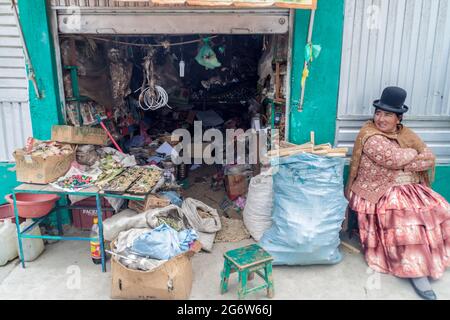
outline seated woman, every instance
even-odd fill
[[[435,300],[436,296],[427,278],[438,279],[443,275],[446,267],[450,266],[450,205],[442,196],[430,189],[429,173],[434,174],[435,157],[431,151],[414,132],[401,124],[402,116],[409,108],[404,105],[406,91],[397,87],[388,87],[383,91],[381,99],[374,101],[375,112],[373,120],[368,121],[359,132],[354,146],[348,183],[346,189],[346,194],[350,208],[357,213],[360,238],[368,265],[376,271],[410,279],[415,290],[422,298]]]

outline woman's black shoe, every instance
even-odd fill
[[[423,291],[416,287],[415,283],[414,283],[411,278],[410,281],[415,291],[418,295],[424,299],[429,300],[435,300],[438,298],[433,290],[429,290]]]

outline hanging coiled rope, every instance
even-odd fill
[[[155,85],[154,75],[153,60],[153,56],[156,50],[150,48],[148,55],[144,59],[143,67],[144,72],[143,81],[141,88],[141,92],[138,100],[140,108],[146,111],[149,110],[154,111],[161,108],[166,106],[171,108],[168,104],[168,95],[166,91],[161,86]]]
[[[168,104],[168,95],[166,91],[161,87],[156,85],[153,92],[150,87],[146,87],[141,93],[139,97],[139,104],[140,108],[146,111],[149,110],[153,111],[166,106],[172,108]]]

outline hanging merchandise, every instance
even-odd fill
[[[155,84],[153,57],[155,53],[154,49],[150,48],[148,54],[144,59],[143,67],[144,71],[143,81],[139,98],[139,104],[140,108],[146,111],[151,110],[153,111],[161,108],[165,106],[171,108],[168,104],[168,95],[166,91],[161,87]]]
[[[218,61],[215,53],[209,45],[210,38],[204,38],[203,40],[204,44],[203,45],[200,49],[195,59],[199,64],[203,66],[207,69],[213,69],[221,66],[221,63]]]
[[[183,58],[183,53],[181,47],[180,48],[180,56],[179,69],[179,73],[180,77],[184,77],[185,75],[185,62]]]
[[[306,80],[306,79],[309,75],[309,69],[311,62],[315,59],[317,59],[321,51],[321,46],[319,45],[313,45],[310,41],[305,47],[305,62],[306,62],[302,73],[302,77],[301,84],[302,88],[304,87]]]
[[[111,84],[112,94],[114,110],[114,116],[117,121],[121,117],[125,117],[129,112],[129,108],[125,101],[125,97],[131,93],[129,85],[131,80],[132,74],[133,64],[123,58],[119,49],[111,48],[108,52],[108,56]]]
[[[184,77],[185,73],[185,63],[182,59],[179,63],[180,77]]]

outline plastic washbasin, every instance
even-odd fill
[[[0,205],[0,221],[2,221],[10,218],[14,218],[14,214],[12,206],[8,203],[9,204],[4,204]]]
[[[48,214],[54,207],[56,202],[60,197],[56,195],[52,194],[38,194],[20,193],[16,193],[16,200],[18,212],[19,217],[26,218],[39,218],[44,216]],[[12,206],[13,204],[12,193],[4,197]]]

